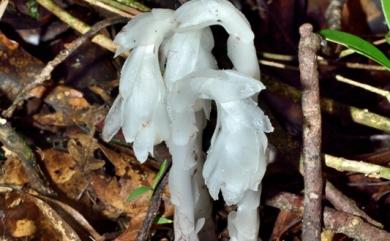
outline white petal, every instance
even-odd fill
[[[107,142],[111,140],[119,130],[121,128],[123,121],[122,117],[123,113],[123,100],[122,98],[119,94],[115,100],[114,100],[113,104],[108,113],[105,119],[104,126],[102,132],[102,136],[103,140]]]
[[[167,60],[164,76],[165,81],[169,90],[173,88],[174,82],[182,78],[193,71],[209,68],[216,68],[216,62],[214,57],[211,53],[214,43],[213,37],[210,28],[205,28],[204,30],[190,31],[174,34],[164,48],[169,50],[164,50]]]
[[[155,130],[153,125],[148,125],[150,126],[143,126],[141,130],[139,130],[138,134],[135,139],[133,146],[134,152],[136,157],[138,161],[142,163],[146,161],[149,153],[153,154],[153,149],[155,137],[155,134],[156,130]]]

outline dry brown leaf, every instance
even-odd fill
[[[84,172],[87,172],[92,170],[96,170],[102,168],[106,163],[102,160],[96,159],[94,156],[94,151],[98,148],[98,144],[97,140],[89,135],[82,133],[78,132],[70,135],[70,139],[67,147],[69,153],[79,164]]]
[[[58,188],[66,194],[70,198],[78,200],[87,187],[89,182],[88,176],[81,172],[81,170],[75,159],[69,154],[65,152],[53,149],[47,149],[39,152],[47,170],[51,178]]]
[[[18,156],[14,153],[6,149],[5,154],[6,159],[4,163],[1,167],[0,183],[4,184],[21,186],[27,184],[28,180],[21,162]],[[5,147],[2,148],[5,149]]]
[[[1,214],[0,231],[2,235],[2,240],[16,240],[15,238],[26,240],[31,240],[31,239],[43,241],[61,241],[80,240],[78,239],[68,239],[76,235],[74,231],[68,229],[65,222],[61,221],[61,219],[57,219],[57,226],[55,226],[49,221],[49,217],[44,214],[41,209],[37,207],[36,202],[31,196],[17,191],[10,190],[0,194],[0,209],[2,210]],[[62,236],[59,230],[66,230],[67,234]],[[73,232],[73,236],[69,234]],[[50,209],[52,213],[54,210]],[[43,208],[47,210],[47,207]]]
[[[100,144],[99,147],[100,149],[111,163],[114,165],[115,169],[115,175],[120,177],[125,175],[131,167],[130,162],[130,160],[135,161],[135,158],[127,154],[118,152],[104,146],[105,145]]]
[[[56,86],[45,99],[45,103],[49,104],[51,106],[58,112],[63,112],[67,114],[76,110],[79,110],[84,109],[89,107],[90,105],[84,98],[82,92],[66,86]]]

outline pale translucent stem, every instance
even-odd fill
[[[202,150],[202,135],[203,129],[205,125],[205,116],[203,111],[196,112],[197,126],[200,131],[196,135],[195,143],[193,151],[196,164],[194,171],[193,178],[193,189],[195,194],[194,198],[195,210],[195,216],[196,220],[201,220],[202,218],[206,219],[204,225],[198,234],[200,240],[204,240],[211,241],[217,240],[214,223],[212,219],[212,203],[210,197],[209,192],[207,188],[202,174],[205,156]]]
[[[196,233],[196,228],[194,210],[194,200],[192,182],[192,175],[194,170],[195,162],[191,151],[193,143],[183,146],[176,145],[172,142],[169,142],[168,144],[172,157],[172,165],[169,176],[169,187],[171,194],[171,200],[175,207],[174,223],[175,237],[175,241],[183,240],[190,241],[197,241],[199,240]]]
[[[228,229],[230,236],[230,241],[258,241],[258,234],[260,222],[259,214],[258,209],[260,203],[261,185],[257,191],[247,190],[246,192],[241,200],[237,205],[237,211],[230,213],[228,217]]]
[[[212,205],[209,193],[204,181],[202,174],[203,165],[204,161],[202,157],[202,160],[198,160],[197,163],[193,178],[194,189],[197,190],[199,197],[195,199],[195,218],[198,220],[204,218],[205,220],[204,226],[203,226],[198,235],[200,240],[205,240],[212,241],[217,240],[214,223],[211,216],[212,212]]]

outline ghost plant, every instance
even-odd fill
[[[265,132],[272,132],[272,125],[254,100],[257,95],[264,87],[259,80],[260,74],[253,41],[254,35],[246,18],[228,0],[192,0],[183,5],[175,11],[163,9],[154,9],[150,12],[139,15],[128,23],[116,37],[114,42],[118,44],[117,55],[132,48],[132,50],[123,67],[120,80],[119,93],[106,118],[102,135],[104,140],[109,141],[121,128],[127,143],[132,143],[137,159],[144,163],[149,153],[153,156],[153,146],[163,141],[167,144],[172,156],[172,165],[169,177],[169,186],[172,202],[175,206],[174,224],[175,240],[214,240],[215,236],[211,214],[210,194],[215,201],[221,192],[227,205],[237,205],[237,211],[230,213],[228,219],[228,229],[232,241],[254,241],[258,239],[259,217],[257,210],[260,201],[261,181],[265,172],[267,140]],[[233,70],[218,70],[215,58],[211,52],[214,46],[214,39],[210,29],[210,25],[221,25],[228,32],[227,50],[228,56],[233,64]],[[202,133],[210,113],[212,100],[217,106],[217,122],[206,158],[202,150]]]

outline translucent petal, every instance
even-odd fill
[[[114,101],[112,106],[109,111],[105,119],[104,126],[102,132],[102,136],[103,140],[107,142],[111,140],[119,130],[121,127],[123,123],[122,115],[123,111],[123,100],[121,96],[119,95]]]
[[[153,150],[155,138],[155,134],[156,130],[155,131],[154,125],[150,125],[146,126],[143,126],[141,130],[139,130],[138,134],[135,139],[133,146],[134,152],[137,159],[139,161],[142,163],[146,161],[149,153],[153,154]]]
[[[213,37],[210,28],[206,28],[202,30],[184,32],[175,34],[169,39],[169,43],[163,47],[169,49],[164,51],[167,57],[167,62],[164,74],[164,79],[169,90],[171,90],[174,82],[180,79],[193,71],[203,69],[216,67],[216,62],[214,57],[211,53],[214,43]]]

